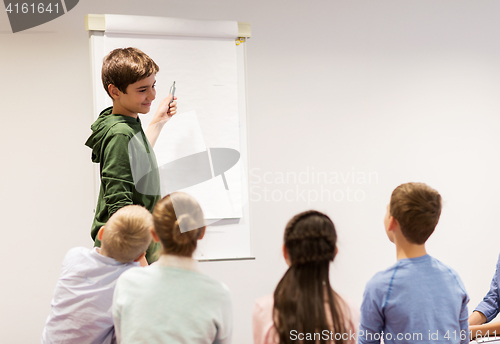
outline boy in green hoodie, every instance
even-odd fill
[[[135,47],[112,50],[104,59],[102,70],[102,79],[104,88],[113,101],[113,106],[102,111],[97,120],[91,125],[92,134],[85,144],[92,149],[92,162],[100,164],[101,185],[93,223],[90,231],[96,246],[100,246],[100,242],[96,236],[99,230],[118,209],[131,204],[142,205],[151,212],[160,197],[160,183],[156,159],[153,149],[155,143],[164,125],[176,113],[177,107],[172,94],[162,100],[146,132],[143,131],[138,114],[148,113],[156,94],[155,87],[155,77],[160,67],[147,55]],[[156,259],[155,254],[158,244],[152,243],[146,252],[146,259],[150,263]]]

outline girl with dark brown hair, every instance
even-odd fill
[[[336,242],[337,237],[334,225],[330,218],[324,214],[317,211],[306,211],[295,216],[289,221],[285,229],[283,253],[289,268],[278,284],[273,296],[264,297],[257,301],[254,310],[254,344],[318,343],[323,344],[338,343],[356,343],[356,329],[353,322],[350,309],[338,294],[332,289],[329,279],[329,267],[337,252]]]

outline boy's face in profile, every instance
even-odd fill
[[[155,78],[156,74],[153,74],[146,78],[129,85],[124,93],[115,88],[116,93],[112,93],[115,95],[113,103],[113,112],[132,117],[137,117],[138,113],[144,114],[150,112],[151,102],[155,99],[156,93],[155,86],[156,80]]]

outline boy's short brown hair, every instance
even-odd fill
[[[435,190],[423,183],[407,183],[399,186],[394,190],[391,196],[390,207],[390,215],[394,217],[399,223],[402,233],[409,242],[420,245],[425,243],[434,230],[438,222],[441,213],[442,203],[440,194]]]
[[[105,229],[103,233],[101,246],[106,250],[107,255],[122,263],[128,263],[137,259],[141,254],[145,252],[152,240],[151,232],[150,231],[153,226],[152,214],[144,207],[137,205],[130,205],[122,208],[112,215],[105,225]]]
[[[146,54],[137,48],[130,47],[126,48],[119,48],[112,51],[104,58],[101,75],[104,88],[110,97],[112,98],[107,87],[111,84],[117,87],[121,92],[126,93],[127,86],[129,85],[146,78],[159,71],[159,66]]]

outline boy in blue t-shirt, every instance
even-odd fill
[[[433,232],[439,220],[441,209],[441,197],[437,191],[422,183],[407,183],[399,186],[393,191],[384,221],[385,230],[390,241],[396,245],[397,263],[388,269],[378,273],[367,283],[361,308],[361,321],[358,337],[359,343],[380,343],[381,339],[386,343],[469,343],[467,303],[469,299],[462,282],[455,271],[428,255],[425,248],[425,242]]]

